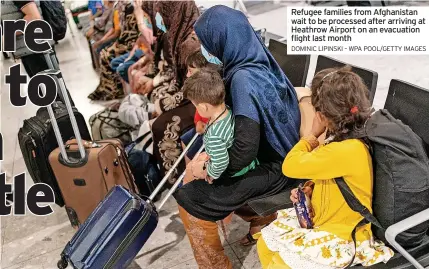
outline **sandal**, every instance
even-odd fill
[[[241,242],[240,240],[240,245],[245,246],[251,246],[256,244],[257,242],[257,240],[253,238],[252,234],[249,232],[251,231],[249,231],[244,238],[242,238]],[[246,239],[248,241],[243,242],[243,239]]]

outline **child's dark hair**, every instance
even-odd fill
[[[369,92],[361,77],[351,71],[351,66],[345,66],[341,68],[331,68],[322,70],[315,75],[312,81],[311,88],[312,92],[311,101],[314,108],[328,119],[333,126],[330,126],[330,134],[334,136],[336,140],[343,140],[350,131],[362,129],[371,112],[371,105],[368,98]]]
[[[225,89],[223,81],[219,73],[214,70],[208,69],[203,69],[198,72],[194,74],[185,81],[183,88],[184,96],[188,99],[198,104],[201,103],[207,103],[213,105],[213,106],[220,105],[224,102],[225,96]]]
[[[186,65],[193,68],[203,68],[207,66],[208,62],[202,54],[200,50],[196,50],[196,51],[189,55],[186,60]]]
[[[198,49],[187,57],[186,62],[186,64],[188,67],[201,69],[210,69],[219,72],[221,71],[220,66],[215,64],[209,63],[203,55],[202,56],[201,50]]]

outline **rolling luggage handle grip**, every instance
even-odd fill
[[[197,138],[199,134],[197,134],[199,133],[195,134],[191,141],[189,142],[187,146],[183,151],[176,161],[170,169],[163,178],[156,188],[152,193],[149,198],[149,200],[153,201],[153,200],[165,184],[175,169],[181,161],[190,148]]]
[[[37,73],[43,75],[47,75],[53,78],[56,83],[58,92],[58,88],[63,96],[66,107],[77,143],[81,159],[85,159],[86,155],[85,149],[83,143],[78,127],[76,119],[73,112],[69,97],[65,89],[66,89],[65,84],[60,71],[56,70],[48,70]],[[48,113],[50,117],[51,122],[57,141],[62,157],[66,163],[72,163],[69,158],[66,151],[62,138],[55,116],[52,106],[47,106]],[[41,88],[44,89],[44,86]]]

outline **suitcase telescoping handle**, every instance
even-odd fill
[[[55,55],[55,52],[51,49],[44,53],[44,56],[47,63],[49,69],[52,70],[59,70],[59,65],[57,59]]]
[[[86,154],[81,136],[79,131],[77,122],[71,105],[70,100],[66,91],[66,87],[60,71],[58,70],[47,70],[38,73],[38,74],[47,75],[53,78],[56,83],[57,87],[57,91],[59,90],[62,94],[64,98],[64,102],[67,110],[78,147],[81,159],[85,159]],[[50,118],[50,119],[57,141],[63,160],[67,163],[73,163],[77,161],[71,161],[67,154],[61,134],[58,126],[52,106],[47,106],[47,108]]]
[[[60,70],[59,64],[54,50],[51,49],[44,53],[44,57],[49,69],[52,70]],[[64,100],[63,93],[60,91],[57,92],[57,93],[62,101],[65,103]],[[67,94],[68,96],[68,93]]]
[[[158,210],[162,208],[166,202],[170,197],[176,190],[181,184],[185,176],[186,171],[184,171],[171,188],[167,194],[161,202],[158,208]],[[199,153],[200,153],[203,151],[204,147],[204,144],[198,151],[195,155],[194,158],[198,157]]]
[[[189,142],[187,146],[183,151],[171,168],[165,175],[156,188],[152,193],[149,198],[150,201],[154,201],[153,200],[165,184],[173,172],[182,160],[190,148],[197,138],[199,134],[195,134],[191,141]]]

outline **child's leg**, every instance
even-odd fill
[[[121,77],[127,83],[129,83],[129,75],[128,71],[130,67],[138,61],[144,54],[139,48],[138,50],[136,50],[133,56],[128,61],[124,61],[122,65],[118,66],[117,71]]]
[[[126,53],[124,54],[119,56],[115,58],[111,61],[110,65],[113,71],[116,72],[119,66],[124,63],[127,58],[128,58],[129,54],[130,53]]]

